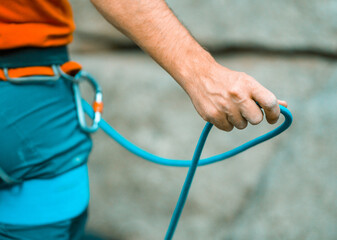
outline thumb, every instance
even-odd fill
[[[287,108],[288,105],[286,101],[280,100],[278,100],[278,104],[283,106]]]

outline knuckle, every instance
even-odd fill
[[[234,126],[225,120],[221,121],[217,121],[213,123],[215,126],[221,130],[228,132],[232,130],[234,127]]]
[[[221,111],[225,112],[226,114],[229,110],[229,106],[228,102],[229,102],[226,97],[227,96],[222,96],[224,97],[219,98],[217,103],[219,108],[221,108]]]
[[[256,125],[262,122],[263,118],[263,116],[261,112],[260,114],[256,114],[251,120],[251,124],[254,125]]]
[[[239,101],[241,101],[245,98],[244,91],[241,86],[235,86],[231,88],[229,92],[230,95],[233,100],[241,102]]]
[[[276,97],[272,96],[274,97],[272,97],[266,101],[264,108],[265,106],[265,110],[270,111],[274,110],[277,105],[277,101]]]
[[[268,121],[270,124],[274,124],[278,121],[279,117],[279,115],[274,116],[276,117],[270,118],[269,117]]]
[[[244,83],[246,87],[248,87],[250,89],[258,87],[256,79],[249,75],[245,74],[245,79]]]
[[[215,108],[210,108],[210,110],[209,108],[203,117],[203,119],[209,122],[217,122],[217,120],[219,117],[219,111]]]
[[[227,114],[228,117],[227,118],[229,123],[230,123],[236,127],[238,129],[244,129],[247,125],[247,121],[245,119],[238,115],[235,115],[231,112]]]
[[[234,126],[229,124],[225,124],[227,125],[223,126],[223,130],[227,132],[231,132],[229,131],[233,130]]]
[[[243,121],[239,123],[236,125],[236,128],[241,130],[247,127],[247,122]]]
[[[227,116],[227,120],[228,124],[227,124],[228,126],[226,127],[226,131],[231,131],[234,127],[234,125],[237,129],[238,128],[244,127],[241,122],[242,121],[238,121],[237,118],[236,120],[233,114],[232,113],[228,113]]]

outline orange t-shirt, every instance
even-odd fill
[[[23,47],[49,47],[66,45],[72,41],[72,34],[75,28],[71,7],[68,0],[0,0],[0,49],[9,49]]]

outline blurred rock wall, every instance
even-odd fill
[[[240,49],[234,52],[222,51],[214,56],[220,63],[232,69],[247,72],[276,94],[279,98],[287,100],[295,121],[290,129],[278,137],[226,161],[198,169],[189,197],[174,239],[181,240],[202,240],[206,239],[227,240],[333,240],[337,239],[337,93],[337,58],[332,56],[337,53],[337,1],[259,1],[192,0],[180,1],[170,0],[169,4],[196,37],[206,46],[215,51],[234,46]],[[129,139],[150,152],[166,157],[190,159],[204,122],[198,115],[183,90],[157,65],[146,55],[136,49],[118,49],[133,44],[105,23],[88,1],[72,0],[78,32],[71,47],[73,59],[78,61],[101,82],[104,90],[105,107],[104,118]],[[91,192],[91,204],[88,230],[102,235],[107,239],[134,240],[155,240],[163,238],[185,177],[188,170],[159,166],[145,161],[130,154],[101,132],[93,135],[95,145],[90,162]],[[213,130],[206,145],[203,156],[210,156],[230,149],[275,127],[262,122],[259,126],[250,126],[244,131],[235,130],[230,133]],[[267,49],[263,52],[254,50],[257,46]],[[246,47],[253,48],[250,52],[239,51]],[[276,54],[268,49],[279,50]],[[292,50],[303,50],[299,54]]]
[[[197,39],[207,48],[213,50],[217,50],[232,47],[258,47],[270,49],[280,49],[320,51],[337,54],[337,43],[336,39],[337,29],[337,20],[336,16],[337,0],[276,0],[272,1],[260,0],[251,1],[247,0],[169,0],[167,2],[179,18],[190,30]],[[112,46],[129,46],[133,43],[110,26],[90,5],[89,1],[77,0],[71,0],[75,14],[75,19],[77,23],[77,33],[84,42],[86,38],[97,40],[104,44]]]

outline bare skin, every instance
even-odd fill
[[[261,85],[252,77],[242,72],[233,71],[217,63],[211,55],[198,44],[188,31],[179,21],[163,0],[91,0],[100,13],[112,24],[129,37],[146,52],[169,73],[186,92],[189,96],[195,108],[203,119],[214,124],[218,128],[229,132],[235,127],[239,129],[244,129],[248,122],[255,125],[263,121],[263,114],[256,102],[263,108],[268,122],[272,124],[277,122],[280,114],[279,104],[287,106],[285,101],[277,100],[276,96]]]

